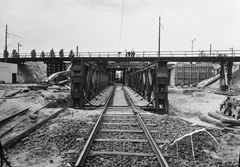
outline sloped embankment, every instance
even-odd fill
[[[203,80],[203,81],[199,83],[197,87],[202,88],[208,88],[214,90],[218,90],[220,87],[220,79],[219,81],[220,75],[218,74],[213,77],[205,80]],[[231,86],[230,88],[235,91],[240,91],[240,70],[239,65],[234,65],[232,71],[233,69],[233,75]]]
[[[23,83],[37,83],[44,79],[47,75],[46,74],[47,65],[42,62],[25,62],[27,63],[18,65],[18,82]]]

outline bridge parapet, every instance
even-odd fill
[[[75,57],[83,57],[83,58],[87,57],[91,57],[98,58],[96,57],[103,58],[114,58],[123,57],[127,58],[138,57],[233,57],[240,56],[240,50],[217,50],[205,51],[201,50],[199,51],[162,51],[161,50],[160,55],[158,51],[136,51],[134,55],[127,55],[126,52],[119,52],[115,51],[109,52],[76,52],[74,53]],[[43,57],[41,53],[37,53],[36,56],[32,57],[30,53],[20,53],[20,54],[17,58],[71,58],[70,53],[71,52],[64,52],[63,55],[58,54],[60,53],[55,53],[54,56],[49,53],[46,53]],[[4,58],[3,54],[0,54],[0,58]],[[16,58],[10,55],[9,58]]]

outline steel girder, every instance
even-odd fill
[[[63,62],[48,62],[47,65],[47,76],[49,76],[54,73],[66,70],[66,64]]]
[[[225,91],[230,88],[232,77],[232,70],[233,62],[229,61],[230,62],[221,62],[220,65],[221,65],[220,70],[220,90]]]
[[[157,61],[145,67],[140,70],[133,72],[128,75],[128,83],[129,87],[130,87],[138,93],[138,95],[144,97],[141,99],[145,99],[150,103],[145,107],[149,107],[151,105],[152,105],[157,113],[162,114],[168,114],[169,107],[168,98],[168,71],[167,62],[163,61]]]
[[[89,102],[94,98],[109,85],[109,74],[105,71],[101,69],[98,68],[98,67],[83,61],[79,60],[72,60],[71,79],[71,91],[72,103],[74,108],[83,107],[84,107],[87,102],[91,105],[93,105]]]

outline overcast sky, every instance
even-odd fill
[[[229,50],[229,48],[240,49],[240,0],[124,0],[123,19],[122,14],[123,0],[119,3],[115,0],[0,0],[0,50],[2,54],[5,43],[5,29],[8,24],[8,32],[18,36],[9,35],[8,40],[8,51],[11,53],[13,49],[17,49],[18,42],[22,45],[20,48],[20,53],[30,53],[34,48],[38,53],[42,51],[49,52],[52,48],[57,52],[61,49],[68,53],[72,48],[75,52],[77,46],[79,46],[79,51],[121,51],[134,49],[136,51],[158,51],[158,20],[160,15],[163,29],[161,31],[161,51],[190,51],[192,46],[192,40],[197,39],[194,43],[194,50],[208,50],[211,43],[213,51],[222,49]],[[122,18],[122,30],[120,48],[119,47],[121,23]]]

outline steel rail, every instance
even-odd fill
[[[110,101],[113,96],[113,94],[115,90],[116,85],[114,85],[110,94],[107,100],[102,112],[97,121],[88,139],[76,163],[75,162],[75,167],[80,167],[84,165],[84,162],[87,156],[87,155],[89,152],[91,145],[94,140],[94,138],[100,125],[103,118],[103,116],[105,112],[106,111]]]
[[[140,122],[145,134],[146,134],[147,137],[149,142],[152,147],[152,148],[156,155],[158,161],[160,165],[160,167],[169,167],[166,161],[159,148],[155,142],[146,126],[140,115],[138,110],[137,110],[129,96],[124,87],[123,85],[123,89],[124,93],[131,105],[133,110],[137,117],[139,121]]]

